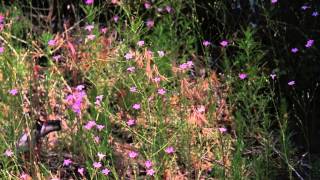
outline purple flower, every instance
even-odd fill
[[[14,96],[18,93],[18,90],[16,89],[12,89],[9,91],[9,95],[10,94]]]
[[[276,75],[277,74],[270,74],[270,76],[272,79],[273,81],[275,79]]]
[[[300,50],[297,48],[292,48],[291,51],[292,53],[296,53]]]
[[[146,160],[148,161],[145,161],[145,166],[148,170],[151,166],[152,168],[152,162],[150,160]]]
[[[146,24],[149,29],[153,27],[154,27],[154,21],[152,19],[148,19],[146,23]]]
[[[28,177],[31,177],[29,175],[23,172],[20,176],[20,178],[19,176],[20,180],[28,180]]]
[[[310,39],[309,39],[306,44],[305,46],[306,48],[310,48],[314,43],[314,40]]]
[[[127,52],[129,53],[126,53],[124,57],[125,57],[126,60],[129,60],[133,58],[133,54],[131,52]]]
[[[316,11],[314,11],[312,14],[312,16],[316,17],[320,14]]]
[[[137,45],[140,47],[144,46],[145,42],[142,40],[141,40],[137,42]]]
[[[131,86],[133,87],[130,87],[130,92],[136,93],[137,92],[137,88],[135,86]]]
[[[206,40],[204,42],[203,40],[203,44],[202,42],[203,46],[207,47],[212,44],[211,43],[211,42]]]
[[[193,64],[194,65],[192,61],[187,61],[187,63],[186,63],[188,67],[188,68],[192,68]]]
[[[127,121],[127,125],[130,126],[131,126],[135,125],[135,120],[134,119],[130,119]]]
[[[130,151],[128,155],[129,155],[129,157],[133,159],[137,157],[138,155],[138,153],[134,151]]]
[[[226,128],[222,127],[217,129],[222,133],[226,132],[228,130]]]
[[[273,4],[277,3],[278,0],[271,0],[272,5]]]
[[[200,113],[204,113],[205,111],[205,106],[203,105],[199,105],[201,106],[197,107],[197,112]]]
[[[100,33],[106,34],[108,30],[105,26],[103,29],[102,27],[100,31],[102,32]]]
[[[167,154],[171,154],[175,152],[174,148],[171,146],[169,148],[168,146],[165,150],[165,151]]]
[[[188,64],[186,63],[182,63],[184,64],[179,65],[179,68],[182,70],[184,70],[188,68]]]
[[[90,5],[94,3],[94,0],[85,0],[85,4]]]
[[[163,95],[166,93],[166,90],[162,88],[161,88],[159,89],[158,90],[158,94]]]
[[[100,137],[99,136],[95,136],[94,138],[94,142],[97,144],[101,143],[100,142]]]
[[[222,47],[226,47],[228,45],[228,41],[226,40],[224,40],[220,42],[220,44]]]
[[[128,72],[133,73],[135,71],[135,67],[128,67],[127,70]]]
[[[12,157],[14,153],[13,152],[11,149],[7,149],[4,154],[4,155],[8,157]]]
[[[141,107],[141,105],[137,103],[133,105],[132,108],[136,110],[139,110]]]
[[[288,85],[291,86],[295,85],[295,81],[290,81],[289,80]]]
[[[302,11],[303,10],[307,10],[305,9],[311,8],[309,6],[305,5],[301,6]]]
[[[147,171],[147,175],[152,176],[154,176],[155,172],[153,169],[148,169]]]
[[[102,166],[101,162],[94,162],[93,165],[94,168],[98,169],[102,167]]]
[[[243,73],[240,73],[239,76],[240,79],[242,80],[246,78],[247,78],[247,74]]]
[[[5,48],[4,47],[0,47],[0,54],[2,54],[4,52]]]
[[[73,162],[69,159],[65,159],[63,163],[63,166],[68,166]]]
[[[160,77],[156,77],[152,80],[157,83],[161,81],[161,78]]]
[[[48,45],[51,46],[55,46],[56,45],[56,41],[52,39],[48,41]]]
[[[102,174],[107,175],[110,173],[110,170],[106,168],[102,170]]]

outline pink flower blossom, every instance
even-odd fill
[[[134,119],[130,119],[127,121],[127,125],[130,126],[131,126],[135,125],[135,120]]]
[[[5,48],[4,47],[0,47],[0,54],[2,54],[4,52]]]
[[[126,53],[124,57],[125,57],[126,60],[129,60],[133,58],[133,54],[131,52],[127,52],[129,53]]]
[[[94,0],[85,0],[85,4],[90,5],[94,3]]]
[[[119,16],[115,15],[116,16],[113,16],[114,23],[115,21],[117,23],[119,19]]]
[[[100,31],[102,32],[100,33],[106,34],[108,30],[105,26],[103,29],[102,27]]]
[[[102,167],[102,166],[101,162],[94,162],[93,165],[94,168],[98,169]]]
[[[156,77],[152,80],[157,83],[161,81],[161,78],[160,77]]]
[[[130,87],[130,92],[136,93],[137,92],[137,88],[135,86],[131,86],[133,87]]]
[[[94,138],[94,142],[97,144],[101,143],[100,142],[100,137],[99,136],[95,136]]]
[[[246,78],[247,78],[247,74],[243,73],[240,73],[239,76],[240,79],[242,80]]]
[[[272,5],[273,4],[277,3],[278,0],[271,0]]]
[[[90,40],[94,40],[96,36],[92,34],[88,35],[87,34],[87,38]]]
[[[168,4],[165,8],[168,13],[171,13],[172,11],[171,5],[170,7]]]
[[[88,130],[89,130],[93,128],[95,125],[96,127],[96,122],[92,120],[93,121],[88,121],[86,125],[83,127]]]
[[[5,17],[2,15],[0,15],[0,24],[4,22]]]
[[[139,110],[141,107],[141,105],[137,103],[133,105],[132,108],[136,110]]]
[[[17,89],[11,89],[10,91],[9,89],[9,94],[13,95],[13,96],[17,95],[18,91]]]
[[[315,17],[316,17],[320,14],[316,11],[314,11],[313,13],[312,11],[312,16]]]
[[[73,162],[69,159],[65,159],[63,163],[63,166],[68,166]]]
[[[273,81],[275,79],[276,75],[277,74],[270,74],[270,76],[272,79]]]
[[[295,85],[295,81],[290,81],[289,80],[288,85],[291,86]]]
[[[4,154],[4,155],[8,157],[12,157],[14,153],[13,152],[11,149],[7,149]]]
[[[52,39],[48,41],[48,45],[51,46],[56,46],[56,41]]]
[[[171,146],[170,146],[166,148],[165,151],[167,154],[171,154],[175,152],[174,148]]]
[[[152,176],[154,176],[155,172],[153,169],[148,169],[147,171],[147,175]]]
[[[145,161],[145,166],[148,170],[151,166],[152,168],[152,162],[150,160],[146,160],[148,161]]]
[[[292,48],[291,51],[292,53],[296,53],[300,50],[297,48]]]
[[[110,170],[106,168],[101,171],[103,173],[101,174],[108,175],[110,172]]]
[[[157,51],[157,52],[159,56],[159,57],[163,57],[165,55],[164,51]]]
[[[28,180],[29,175],[23,172],[20,176],[19,179],[22,180]]]
[[[212,44],[211,43],[211,42],[206,40],[204,42],[203,40],[203,44],[202,42],[203,46],[207,47]]]
[[[81,176],[84,176],[84,168],[78,168],[77,170],[78,172]]]
[[[222,47],[226,47],[228,45],[228,41],[224,40],[220,42],[220,44]]]
[[[134,151],[130,151],[128,155],[129,155],[129,157],[133,159],[137,157],[138,155],[138,153]]]
[[[140,47],[144,46],[145,42],[142,40],[141,40],[137,42],[137,45]]]
[[[146,24],[149,29],[153,27],[154,27],[154,21],[152,19],[148,19],[146,23]]]
[[[96,125],[96,128],[100,131],[104,128],[106,127],[103,125]]]
[[[53,56],[53,58],[55,61],[59,61],[59,60],[61,57],[61,55],[55,55],[57,56]]]
[[[94,25],[86,25],[85,27],[85,31],[86,30],[90,32],[94,29]]]
[[[206,106],[202,105],[198,107],[197,110],[198,113],[204,113],[205,111],[205,107]]]
[[[163,95],[166,93],[166,90],[162,88],[161,88],[159,89],[158,90],[158,94]]]
[[[222,127],[217,129],[222,133],[226,132],[228,130],[226,128]]]
[[[104,159],[106,155],[102,153],[98,152],[97,155],[99,159],[99,161],[103,160]]]
[[[129,67],[128,66],[127,71],[131,73],[135,72],[135,67]]]
[[[310,39],[309,39],[306,44],[305,46],[306,48],[310,48],[314,43],[314,40]]]
[[[146,9],[150,9],[151,7],[151,6],[150,2],[146,1],[144,4],[144,6]]]
[[[194,65],[192,61],[187,61],[187,63],[186,63],[188,67],[188,68],[192,68],[193,64]]]

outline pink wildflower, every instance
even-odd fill
[[[217,129],[222,133],[226,132],[228,130],[226,128],[222,127]]]
[[[165,8],[168,13],[171,13],[172,9],[171,6],[167,5]]]
[[[174,148],[171,146],[169,148],[168,146],[165,150],[165,151],[167,154],[171,154],[175,152]]]
[[[240,79],[242,80],[246,78],[247,78],[247,74],[243,73],[240,73],[239,76]]]
[[[228,45],[228,41],[224,40],[220,42],[220,44],[222,47],[226,47]]]
[[[158,94],[163,95],[166,93],[166,90],[162,88],[161,88],[159,89],[158,90]]]
[[[148,169],[147,171],[147,175],[152,176],[154,176],[155,172],[153,169]]]
[[[152,19],[148,19],[146,23],[146,24],[149,29],[153,27],[154,27],[154,21]]]
[[[108,30],[105,26],[103,29],[102,27],[100,31],[102,32],[100,33],[106,34]]]
[[[131,126],[135,125],[135,120],[134,119],[130,119],[127,121],[127,125],[130,126]]]
[[[144,6],[146,9],[150,9],[151,7],[151,6],[150,2],[146,1],[144,4]]]
[[[295,85],[295,81],[290,81],[289,80],[288,85],[291,86]]]
[[[12,157],[14,153],[13,152],[11,149],[7,149],[4,154],[4,155],[8,157]]]
[[[131,86],[133,87],[130,87],[130,92],[136,93],[137,92],[137,88],[135,86]]]
[[[297,53],[299,51],[298,48],[292,48],[291,51],[293,53]]]
[[[94,3],[94,0],[85,0],[85,4],[90,5]]]
[[[100,142],[100,137],[99,136],[95,136],[94,138],[94,142],[97,144],[101,143]]]
[[[51,46],[55,46],[56,45],[56,41],[52,39],[48,41],[48,45]]]
[[[110,170],[106,168],[101,171],[103,173],[101,174],[108,175],[110,172]]]
[[[131,73],[135,72],[135,67],[129,67],[128,66],[127,71]]]
[[[140,47],[144,46],[145,42],[142,40],[141,40],[137,42],[137,45]]]
[[[275,79],[276,75],[277,74],[270,74],[270,76],[272,79],[273,81]]]
[[[129,155],[129,157],[133,159],[137,157],[138,155],[138,153],[134,151],[130,151],[128,155]]]
[[[17,95],[18,91],[17,89],[11,89],[9,92],[9,94],[13,95],[13,96]]]
[[[115,15],[116,16],[113,16],[114,23],[115,21],[117,23],[119,19],[119,16]]]
[[[61,57],[61,55],[55,55],[57,56],[53,56],[53,58],[55,61],[59,61],[59,60]]]
[[[20,178],[19,176],[20,180],[28,180],[29,175],[23,172],[20,176]]]
[[[306,44],[305,46],[306,48],[310,48],[314,43],[314,40],[310,39],[309,39]]]
[[[272,5],[273,4],[277,3],[278,0],[271,0]]]
[[[4,52],[5,48],[4,47],[0,47],[0,54],[2,54]]]
[[[152,80],[157,83],[161,81],[161,78],[160,77],[156,77]]]
[[[127,52],[129,53],[126,53],[124,57],[125,57],[126,60],[129,60],[133,58],[133,54],[131,52]]]
[[[63,163],[63,166],[68,166],[73,162],[69,159],[65,159]]]
[[[94,40],[96,36],[92,34],[88,35],[87,34],[87,38],[90,40]]]
[[[0,15],[0,23],[1,25],[4,21],[5,17],[2,15]]]
[[[146,160],[148,161],[145,161],[145,165],[148,170],[151,166],[152,168],[152,162],[150,160]]]
[[[98,152],[97,155],[99,159],[99,161],[103,160],[106,155],[102,153]]]
[[[93,121],[88,121],[86,125],[83,127],[88,130],[89,130],[93,128],[93,127],[97,125],[95,121],[91,120]]]
[[[85,30],[86,30],[90,32],[94,29],[94,25],[87,25],[86,27],[85,25]]]
[[[207,47],[212,44],[211,43],[211,42],[206,40],[204,42],[203,40],[203,44],[202,42],[203,46]]]
[[[84,176],[84,168],[78,168],[77,170],[78,172],[81,176]]]
[[[104,128],[106,127],[103,125],[96,125],[96,128],[100,131]]]
[[[139,110],[141,107],[141,105],[137,103],[133,105],[132,108],[136,110]]]
[[[164,51],[157,51],[157,52],[159,56],[159,57],[163,57],[165,55]]]
[[[94,162],[93,165],[94,168],[98,169],[102,167],[102,166],[101,162]]]

